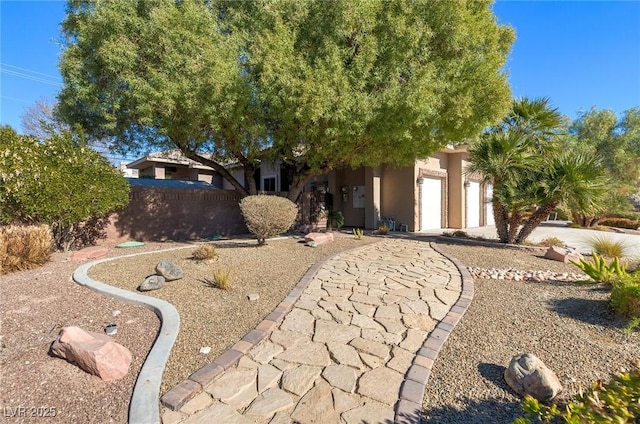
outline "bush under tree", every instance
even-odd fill
[[[256,195],[244,197],[240,203],[240,208],[248,230],[257,237],[259,245],[264,245],[267,238],[276,236],[288,230],[293,224],[297,216],[298,208],[293,202],[283,197],[264,195]]]
[[[31,137],[18,135],[10,126],[0,127],[0,202],[2,206],[0,213],[0,224],[47,224],[51,229],[55,248],[63,250],[93,244],[98,238],[103,237],[108,214],[127,205],[129,198],[129,186],[125,178],[105,159],[89,147],[82,138],[74,137],[68,130],[53,134],[44,142]]]

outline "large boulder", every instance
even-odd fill
[[[577,262],[584,257],[580,253],[573,250],[568,249],[555,246],[550,246],[547,251],[544,257],[551,260],[567,263],[572,260]]]
[[[180,279],[184,277],[184,273],[182,269],[178,265],[174,263],[169,261],[163,260],[157,264],[156,269],[157,274],[164,277],[166,281],[171,281]]]
[[[125,347],[115,342],[107,335],[86,331],[78,327],[63,327],[57,338],[51,345],[51,353],[76,365],[86,372],[97,376],[106,382],[123,378],[128,372],[132,357],[131,352]]]
[[[329,232],[325,233],[315,232],[311,232],[313,233],[310,233],[305,236],[305,241],[308,243],[313,241],[316,245],[320,245],[325,243],[334,241],[334,238],[333,233]]]
[[[522,396],[529,395],[541,401],[547,401],[552,399],[562,390],[562,386],[556,374],[551,370],[538,358],[532,354],[529,353],[525,354],[517,355],[512,358],[508,367],[504,374],[505,381],[511,388]]]
[[[148,291],[160,289],[165,283],[165,277],[157,275],[153,275],[146,277],[144,281],[138,286],[138,291]]]

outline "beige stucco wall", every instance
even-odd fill
[[[409,231],[415,231],[415,221],[416,199],[415,190],[416,182],[413,167],[384,167],[381,182],[381,193],[382,217],[387,218],[394,218],[397,224],[407,224]]]
[[[354,170],[347,169],[336,171],[336,188],[337,192],[334,197],[333,201],[335,210],[342,211],[345,219],[345,226],[365,228],[365,208],[353,208],[354,186],[365,186],[365,168],[359,168]],[[346,195],[343,198],[342,187],[346,187]],[[366,191],[365,193],[365,204],[366,202]],[[356,193],[358,196],[360,193]]]

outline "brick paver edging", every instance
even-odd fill
[[[307,287],[321,267],[336,256],[348,251],[363,248],[361,246],[337,252],[312,265],[286,298],[251,331],[244,336],[241,340],[209,364],[204,366],[192,374],[188,378],[172,388],[162,396],[161,403],[172,410],[178,410],[186,403],[200,393],[203,389],[214,381],[226,370],[234,366],[243,356],[264,339],[282,322],[287,314],[293,307],[302,293]]]
[[[473,279],[464,265],[457,259],[442,251],[433,243],[429,243],[433,249],[453,263],[459,271],[462,282],[462,290],[457,302],[429,335],[416,355],[413,362],[406,375],[400,391],[400,398],[396,406],[395,424],[420,424],[423,401],[426,387],[434,362],[449,336],[469,307],[474,295],[474,284]]]

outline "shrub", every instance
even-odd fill
[[[610,301],[611,305],[618,314],[631,319],[640,318],[640,276],[639,274],[637,278],[626,277],[614,283],[611,290],[611,296]]]
[[[380,235],[385,235],[389,233],[390,229],[387,223],[382,223],[375,232],[375,234]]]
[[[625,244],[621,241],[617,241],[604,237],[593,237],[589,242],[590,245],[595,253],[610,258],[616,258],[621,259],[624,255],[626,248]]]
[[[561,411],[555,404],[547,406],[527,395],[522,405],[525,416],[515,420],[514,424],[528,424],[539,421],[545,423],[557,422],[556,417],[561,418],[562,422],[573,423],[636,423],[640,413],[640,362],[633,365],[630,372],[622,371],[613,375],[611,381],[607,383],[598,380],[585,392],[580,394],[572,401],[567,404],[565,410]]]
[[[338,231],[344,224],[344,216],[342,212],[340,211],[331,210],[328,214],[327,217],[327,222],[330,229],[334,227],[334,226],[338,228]]]
[[[218,254],[214,245],[206,244],[201,246],[192,253],[192,258],[199,261],[210,260],[217,258]]]
[[[48,224],[51,230],[55,247],[66,250],[90,244],[103,235],[102,229],[109,213],[127,204],[129,200],[129,186],[125,178],[105,159],[87,145],[86,141],[77,139],[67,131],[57,134],[42,142],[31,137],[21,136],[9,127],[0,127],[0,200],[3,206],[0,212],[0,223]]]
[[[599,221],[599,225],[619,228],[628,229],[634,229],[640,228],[640,220],[634,220],[626,218],[604,218]]]
[[[611,284],[616,281],[627,276],[626,270],[624,268],[620,263],[619,259],[616,257],[608,264],[604,258],[594,252],[592,254],[593,262],[586,261],[585,259],[582,259],[578,262],[571,260],[571,263],[575,265],[597,282]]]
[[[564,246],[564,242],[561,240],[555,237],[548,237],[544,239],[537,243],[538,246],[549,247],[553,246],[562,247]]]
[[[364,233],[362,229],[358,228],[354,228],[352,231],[354,235],[357,240],[362,240],[363,236]]]
[[[264,245],[268,237],[273,237],[286,231],[293,225],[297,215],[297,207],[294,203],[287,199],[282,197],[266,195],[256,195],[244,197],[240,203],[240,208],[246,223],[248,230],[258,238],[258,245]]]
[[[49,228],[45,225],[39,226],[14,226],[0,227],[0,274],[7,274],[15,271],[31,269],[41,266],[49,260],[52,248],[52,238]]]
[[[212,274],[212,279],[215,286],[223,290],[230,290],[233,285],[233,279],[231,270],[229,268],[225,268],[219,267],[214,270]]]

